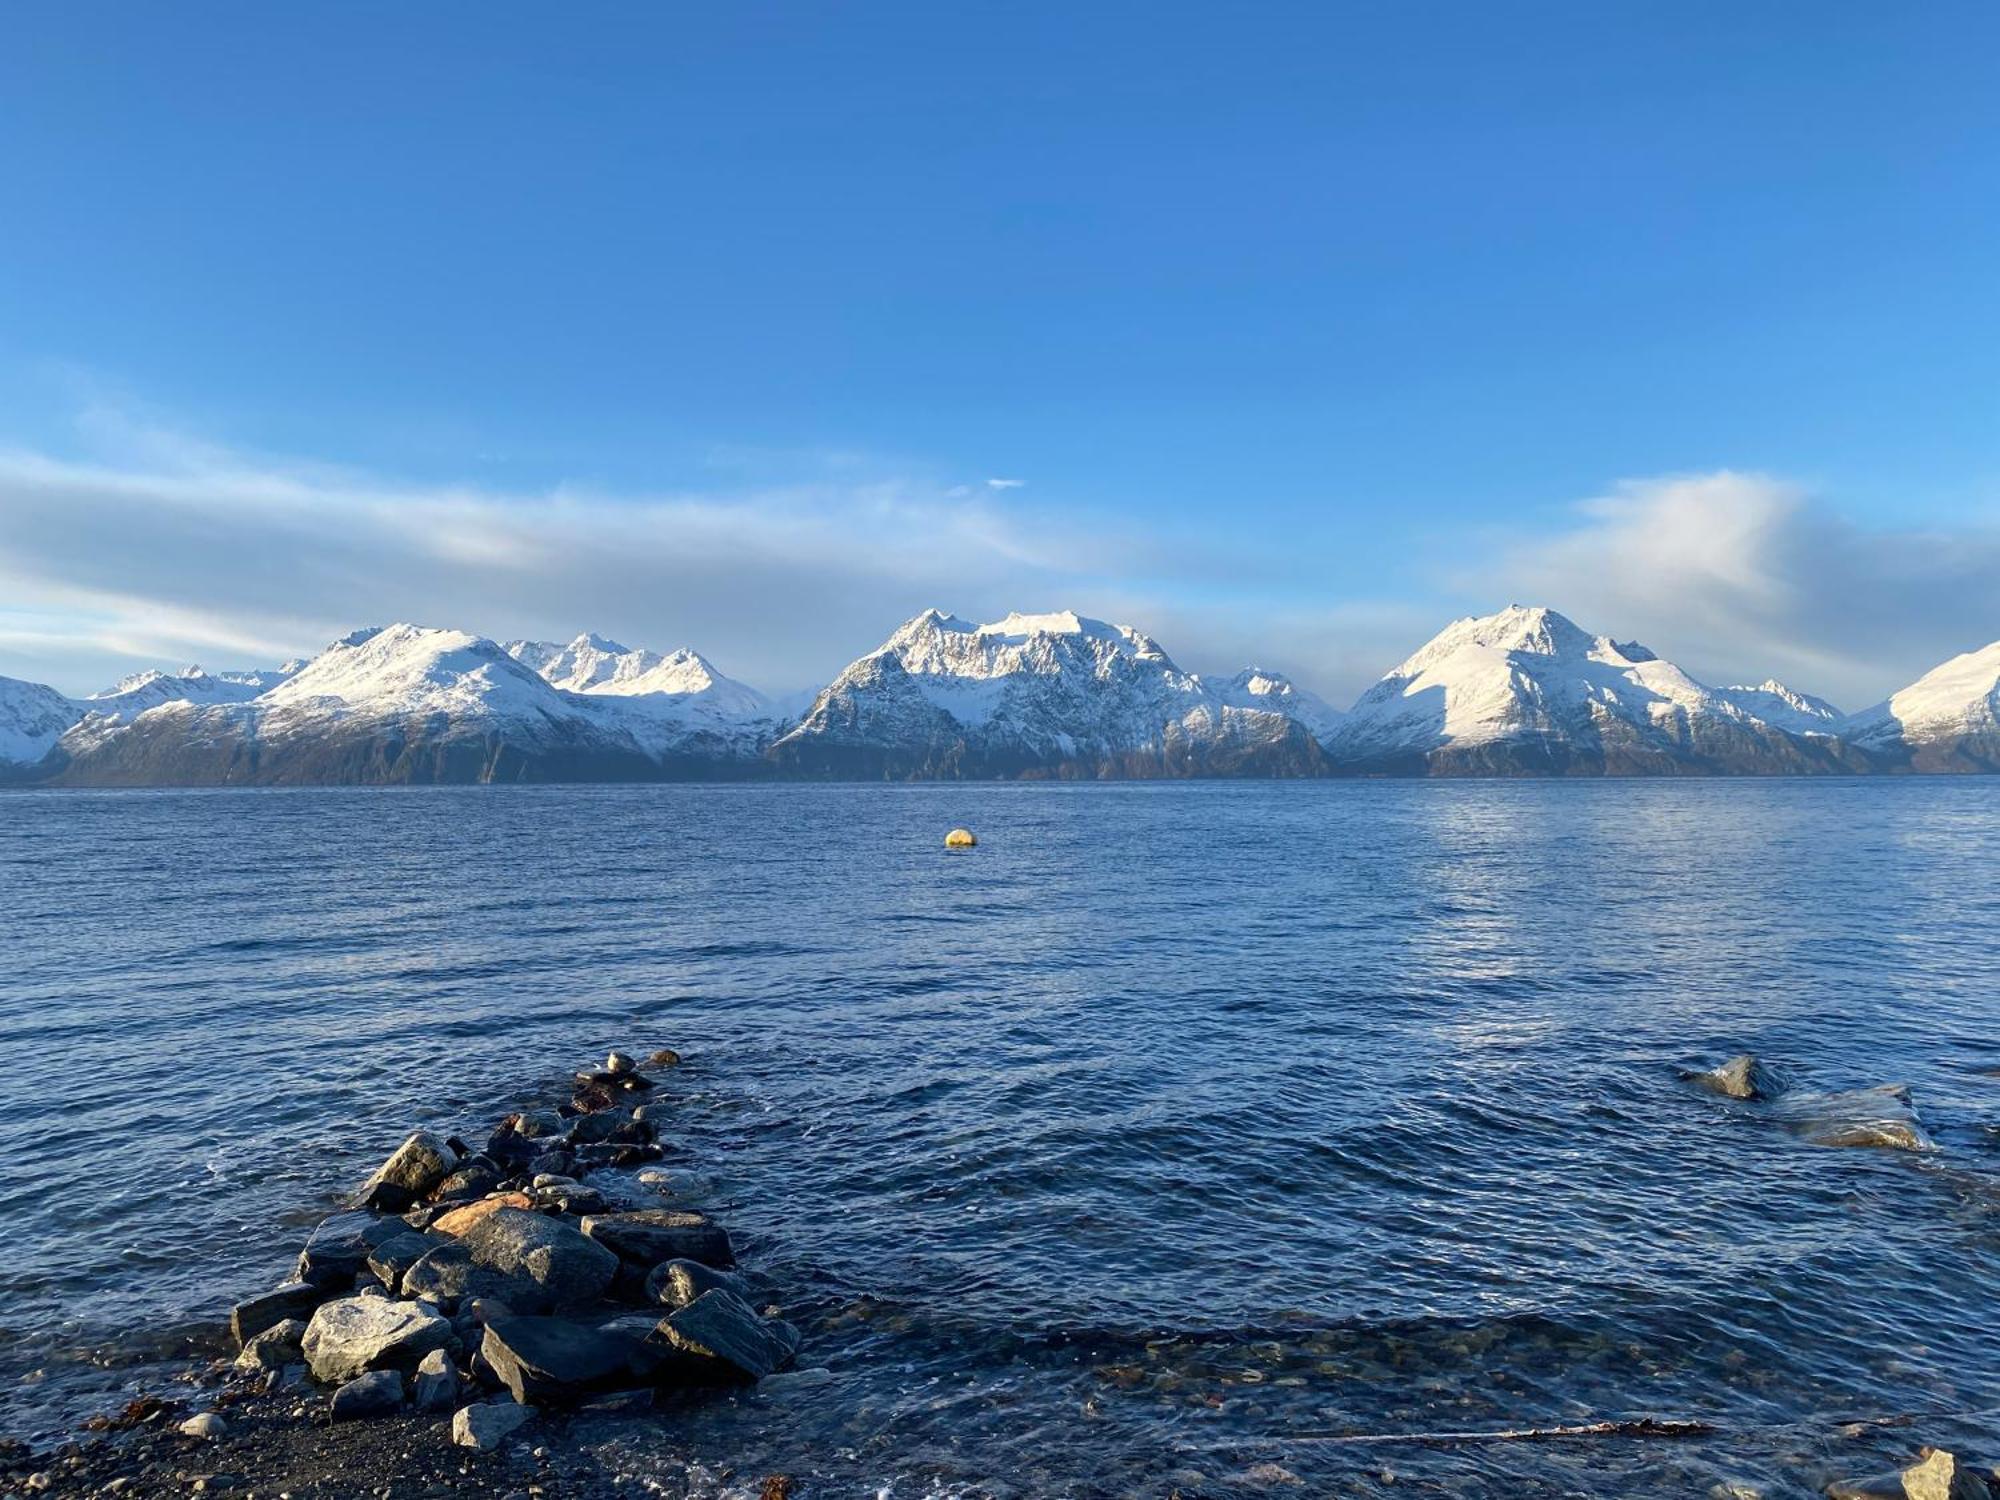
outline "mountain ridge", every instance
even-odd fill
[[[1952,658],[1871,709],[1851,715],[1779,681],[1712,688],[1641,644],[1590,632],[1548,606],[1513,606],[1452,621],[1341,711],[1276,673],[1252,666],[1226,678],[1186,672],[1150,634],[1067,610],[1013,614],[982,624],[933,608],[909,618],[792,713],[689,647],[657,652],[585,632],[566,642],[497,641],[468,632],[402,623],[353,631],[310,659],[263,671],[138,673],[91,697],[69,698],[44,685],[0,677],[0,779],[10,784],[105,785],[801,778],[913,779],[1402,776],[1937,774],[2000,771],[2000,642]]]

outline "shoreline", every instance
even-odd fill
[[[621,1052],[577,1075],[561,1104],[504,1115],[482,1147],[418,1130],[306,1238],[291,1280],[235,1304],[220,1359],[162,1360],[158,1386],[42,1448],[0,1439],[0,1477],[10,1494],[224,1494],[338,1498],[363,1493],[458,1493],[598,1497],[673,1493],[654,1452],[638,1474],[635,1422],[657,1439],[673,1412],[732,1397],[793,1365],[801,1341],[758,1276],[738,1268],[727,1228],[675,1198],[688,1187],[687,1151],[659,1137],[669,1101],[658,1080],[681,1062],[664,1049],[639,1062]],[[687,1459],[685,1483],[735,1488],[742,1478]],[[747,1494],[782,1498],[791,1480],[759,1475]]]

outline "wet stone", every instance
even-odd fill
[[[309,1282],[301,1280],[286,1283],[270,1291],[240,1302],[232,1309],[230,1321],[231,1332],[239,1347],[245,1346],[258,1335],[282,1322],[308,1317],[324,1298],[326,1293]]]
[[[583,1233],[616,1253],[621,1259],[650,1268],[665,1261],[683,1259],[723,1269],[733,1268],[735,1261],[727,1230],[698,1211],[671,1209],[642,1209],[624,1212],[586,1216],[582,1222]]]
[[[425,1196],[456,1168],[457,1159],[446,1142],[435,1135],[422,1131],[411,1134],[365,1183],[359,1195],[359,1202],[365,1206],[399,1214]]]
[[[647,1276],[644,1291],[646,1300],[674,1309],[687,1306],[709,1291],[727,1291],[748,1303],[751,1295],[747,1281],[741,1275],[686,1259],[676,1259],[657,1264]]]
[[[657,1337],[686,1361],[718,1381],[754,1381],[782,1369],[794,1360],[801,1340],[797,1330],[785,1322],[762,1320],[746,1302],[729,1291],[716,1289],[703,1294],[689,1305],[670,1314],[658,1326]]]
[[[572,1405],[593,1394],[645,1384],[649,1362],[643,1336],[633,1329],[550,1317],[525,1317],[489,1323],[480,1352],[486,1364],[516,1400],[525,1405]]]
[[[1754,1056],[1746,1053],[1732,1058],[1715,1069],[1684,1075],[1691,1081],[1715,1093],[1736,1100],[1768,1099],[1780,1092],[1777,1082]]]

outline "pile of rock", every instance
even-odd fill
[[[610,1397],[641,1401],[657,1391],[751,1383],[792,1363],[801,1338],[793,1326],[756,1310],[726,1229],[703,1213],[636,1201],[624,1189],[591,1183],[592,1174],[661,1160],[653,1084],[633,1058],[614,1051],[602,1068],[577,1074],[569,1102],[556,1109],[510,1114],[479,1149],[421,1131],[406,1139],[361,1187],[353,1209],[330,1216],[312,1232],[287,1283],[238,1304],[230,1315],[240,1373],[274,1387],[307,1379],[333,1387],[330,1414],[337,1421],[401,1411],[451,1412],[453,1440],[475,1448],[493,1447],[541,1406],[576,1406]],[[678,1065],[678,1055],[661,1051],[646,1060],[648,1069]]]

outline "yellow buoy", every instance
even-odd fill
[[[952,849],[962,849],[974,847],[977,841],[972,832],[964,828],[954,828],[944,838],[945,847]]]

